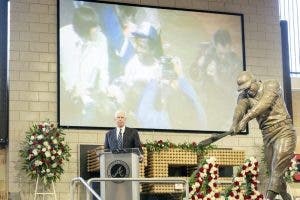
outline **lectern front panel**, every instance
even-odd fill
[[[100,176],[107,178],[128,178],[132,177],[134,178],[138,178],[139,172],[139,162],[138,155],[134,153],[120,153],[116,154],[109,152],[104,152],[100,157]],[[111,181],[101,182],[101,198],[107,200],[114,200],[118,199],[127,200],[140,200],[139,189],[139,183],[135,182],[132,182],[116,180],[117,181]]]

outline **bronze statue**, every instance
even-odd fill
[[[296,135],[293,127],[291,118],[287,110],[283,99],[282,90],[278,81],[272,80],[266,81],[264,82],[258,81],[254,78],[253,74],[248,71],[243,71],[238,77],[237,82],[239,94],[234,114],[231,130],[235,135],[245,129],[248,122],[253,119],[256,118],[262,133],[265,150],[265,156],[270,173],[270,177],[266,194],[266,199],[273,200],[279,193],[284,200],[290,200],[291,196],[286,192],[286,183],[283,178],[284,174],[288,167],[293,157],[296,143]]]

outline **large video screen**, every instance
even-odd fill
[[[127,111],[127,125],[144,130],[171,130],[216,132],[227,131],[230,127],[237,96],[236,76],[244,69],[243,15],[239,14],[223,13],[150,7],[115,3],[65,0],[60,0],[58,8],[58,74],[59,78],[58,107],[58,121],[61,126],[84,128],[106,128],[115,126],[114,115],[117,110]]]

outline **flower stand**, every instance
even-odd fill
[[[50,188],[52,185],[52,193],[51,191],[49,192],[45,192],[44,189],[44,185],[43,187],[43,191],[41,192],[38,191],[39,182],[40,180],[39,175],[36,180],[36,183],[34,196],[34,200],[36,200],[38,195],[42,195],[43,196],[43,200],[44,200],[45,195],[53,195],[55,200],[57,200],[55,189],[54,184],[52,181]]]

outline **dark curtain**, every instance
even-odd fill
[[[8,25],[8,1],[6,0],[1,0],[0,3],[0,105],[0,148],[4,147],[7,145],[8,141],[8,80],[7,51]]]

